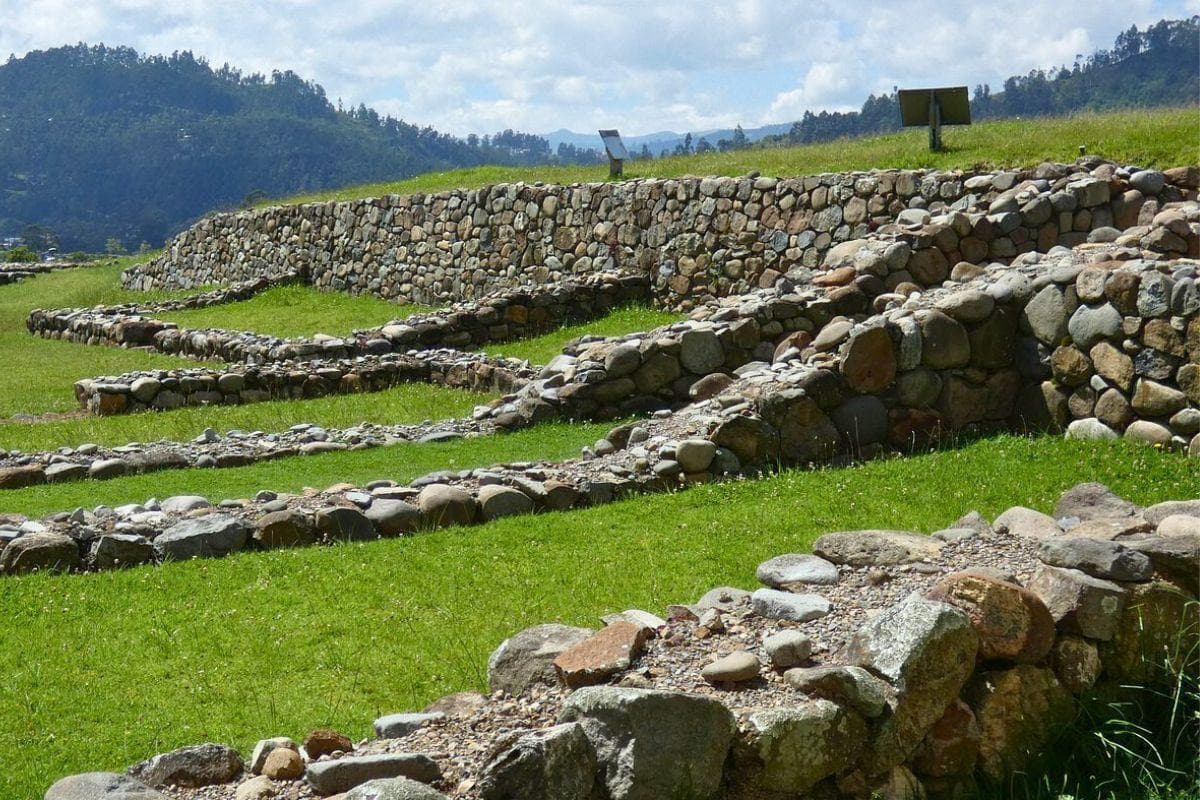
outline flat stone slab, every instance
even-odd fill
[[[814,543],[814,553],[830,562],[856,567],[885,566],[917,562],[936,558],[940,552],[940,542],[916,533],[890,530],[863,530],[825,534]]]
[[[374,779],[406,777],[423,783],[430,783],[440,778],[440,769],[428,755],[409,753],[389,753],[363,756],[354,756],[310,763],[306,771],[306,779],[318,794],[328,795],[347,791]]]
[[[779,588],[794,584],[833,585],[837,583],[839,577],[837,567],[829,561],[821,557],[808,554],[786,554],[771,559],[760,564],[756,571],[756,578],[767,587]]]
[[[779,619],[802,622],[818,619],[830,614],[831,604],[827,599],[817,594],[797,594],[771,589],[759,589],[754,592],[751,599],[754,612],[760,616],[771,619]]]

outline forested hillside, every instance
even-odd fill
[[[1099,50],[1071,65],[1007,78],[1000,92],[985,84],[974,87],[970,106],[974,120],[1034,116],[1060,115],[1076,111],[1101,111],[1122,108],[1196,105],[1200,100],[1200,15],[1183,20],[1163,20],[1141,32],[1135,25],[1118,36],[1111,50]],[[840,137],[896,131],[900,128],[900,113],[895,93],[869,97],[859,112],[807,112],[786,134],[763,138],[759,146],[818,142]]]
[[[235,206],[251,196],[272,196],[471,165],[544,163],[553,159],[545,139],[508,131],[489,137],[461,139],[380,115],[364,106],[344,111],[332,106],[321,87],[290,72],[245,75],[227,66],[216,70],[190,53],[142,57],[132,49],[80,45],[30,53],[0,66],[0,236],[19,235],[32,223],[55,232],[61,249],[102,249],[110,236],[132,249],[144,241],[156,246],[190,220],[215,208]]]

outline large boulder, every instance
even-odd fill
[[[979,573],[967,571],[951,574],[940,581],[926,593],[929,598],[952,605],[967,614],[979,638],[979,656],[985,660],[1005,660],[1023,663],[1039,663],[1048,653],[1055,637],[1055,622],[1047,608],[1038,596],[1019,586]]]
[[[1042,539],[1061,535],[1062,530],[1055,518],[1030,508],[1018,506],[1010,508],[997,517],[993,523],[993,527],[998,530],[1006,530],[1009,534],[1026,538]]]
[[[320,536],[332,541],[373,541],[379,537],[374,525],[363,512],[356,508],[345,506],[331,506],[316,510],[314,520],[317,532]]]
[[[135,765],[128,770],[129,775],[152,787],[159,788],[169,785],[184,787],[199,787],[227,783],[239,777],[244,769],[244,763],[239,753],[232,748],[218,744],[209,743],[186,747],[158,755]]]
[[[168,800],[167,796],[149,787],[142,782],[129,776],[112,773],[96,772],[65,777],[53,784],[45,793],[44,800]]]
[[[1093,482],[1076,485],[1062,494],[1055,507],[1054,516],[1059,519],[1070,517],[1075,517],[1082,521],[1098,519],[1135,517],[1141,513],[1141,508],[1117,495],[1103,484]]]
[[[20,536],[7,544],[0,553],[0,573],[17,574],[38,571],[68,571],[78,567],[81,560],[79,548],[75,541],[66,535],[50,532],[40,532]]]
[[[610,800],[659,800],[666,798],[714,799],[720,791],[724,763],[731,746],[736,723],[730,710],[714,699],[674,692],[603,686],[582,688],[567,698],[559,722],[580,722],[596,753],[600,783]]]
[[[940,542],[916,533],[886,530],[863,530],[825,534],[817,539],[813,546],[814,553],[830,562],[856,567],[894,565],[935,559],[940,552]]]
[[[973,672],[978,648],[978,637],[967,615],[953,606],[917,597],[911,597],[876,616],[854,635],[847,646],[845,656],[849,663],[866,668],[891,683],[898,692],[892,713],[880,726],[861,770],[867,775],[879,775],[908,759],[934,722],[939,719]]]
[[[581,724],[572,722],[522,736],[510,747],[494,755],[484,766],[479,782],[479,792],[484,800],[590,800],[597,772],[595,753]]]
[[[973,679],[964,693],[977,718],[981,733],[979,748],[979,769],[991,780],[1000,781],[1024,768],[1031,759],[1039,754],[1061,727],[1070,722],[1075,711],[1071,695],[1059,682],[1051,670],[1023,664],[1008,670],[982,672]]]
[[[750,773],[755,783],[768,790],[792,795],[806,793],[821,780],[844,771],[854,763],[868,735],[867,725],[859,715],[825,699],[813,699],[785,707],[753,712],[746,719],[744,742],[737,749],[739,769]]]
[[[591,636],[595,632],[587,628],[572,627],[558,624],[545,624],[526,629],[507,639],[492,653],[488,665],[488,683],[491,691],[504,691],[512,695],[518,695],[533,683],[553,683],[556,677],[553,665],[555,659],[562,653]]]
[[[1125,545],[1130,549],[1146,555],[1150,560],[1155,571],[1177,583],[1186,591],[1193,595],[1200,595],[1200,536],[1152,536],[1128,541]]]
[[[975,714],[967,704],[956,698],[947,708],[941,717],[935,722],[914,754],[912,761],[914,772],[922,776],[941,777],[972,774],[978,757],[981,733]]]
[[[1153,573],[1153,566],[1150,558],[1144,553],[1129,549],[1118,543],[1090,537],[1064,537],[1043,541],[1039,548],[1039,559],[1045,563],[1057,567],[1080,570],[1094,577],[1108,580],[1137,582],[1149,580]]]
[[[386,537],[397,536],[414,531],[421,526],[421,514],[417,507],[403,500],[387,498],[375,498],[367,509],[363,512],[365,517],[372,523],[380,535]]]
[[[347,791],[372,780],[403,777],[423,783],[432,783],[440,778],[441,772],[435,761],[427,755],[412,753],[383,753],[363,756],[351,756],[309,763],[305,775],[307,781],[317,793],[323,796]]]
[[[1150,684],[1183,673],[1200,675],[1200,609],[1195,600],[1173,585],[1160,581],[1129,587],[1123,611],[1115,620],[1112,636],[1098,645],[1107,678],[1125,683]]]
[[[186,519],[171,526],[153,540],[155,551],[162,560],[185,560],[198,557],[221,557],[242,549],[251,531],[243,521],[232,516],[223,514],[213,514],[195,519]]]
[[[477,510],[477,502],[468,491],[460,487],[446,484],[433,484],[423,488],[417,498],[417,506],[431,525],[438,526],[468,525],[474,520]]]
[[[258,546],[268,549],[316,544],[317,539],[316,527],[310,514],[294,510],[281,510],[264,515],[256,521],[252,536]]]
[[[1062,630],[1102,641],[1112,638],[1125,602],[1125,591],[1117,584],[1091,576],[1081,571],[1044,565],[1040,568],[1028,585],[1028,589],[1040,597]]]

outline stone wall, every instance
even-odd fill
[[[1080,709],[1096,699],[1139,707],[1200,668],[1197,573],[1200,568],[1200,499],[1137,506],[1098,484],[1082,484],[1064,492],[1050,514],[1017,505],[990,521],[973,511],[930,535],[894,530],[837,531],[818,537],[811,553],[783,553],[757,566],[758,588],[720,587],[660,610],[633,609],[605,615],[595,628],[545,624],[515,632],[493,651],[487,666],[489,696],[467,691],[374,719],[375,738],[356,743],[337,730],[269,731],[248,757],[223,744],[198,744],[155,755],[129,767],[125,774],[91,773],[62,779],[49,788],[44,800],[107,796],[104,786],[147,800],[241,800],[290,792],[302,797],[540,800],[689,797],[698,800],[867,800],[947,800],[1004,793],[1022,775],[1048,769],[1063,732],[1090,724]],[[220,554],[251,540],[259,546],[284,546],[325,535],[354,538],[386,519],[392,533],[421,518],[455,524],[467,506],[444,485],[430,484],[407,502],[381,487],[369,497],[316,511],[272,510],[252,525],[186,497],[163,502],[185,518],[140,550],[176,557]],[[479,505],[499,516],[527,511],[534,494],[492,482]],[[137,537],[127,534],[96,538],[93,551],[103,563],[139,553]],[[8,546],[0,566],[29,563],[37,551]],[[1194,700],[1185,690],[1175,722],[1188,726]],[[1175,733],[1194,747],[1188,727]]]
[[[144,371],[77,381],[74,393],[81,407],[94,414],[107,415],[206,405],[231,405],[381,391],[406,383],[424,382],[453,388],[492,392],[509,392],[524,384],[534,373],[520,362],[454,350],[427,350],[380,356],[361,356],[353,359],[268,362],[264,364],[235,364],[223,369],[200,368]]]
[[[818,267],[833,245],[862,237],[896,220],[922,222],[925,211],[958,210],[968,216],[939,244],[948,263],[927,265],[929,270],[948,272],[957,262],[1008,259],[1025,252],[1083,243],[1091,234],[1148,223],[1162,204],[1195,196],[1200,172],[1190,167],[1166,172],[1138,171],[1090,159],[1070,166],[1047,164],[1030,171],[989,173],[883,171],[780,179],[767,177],[654,179],[566,186],[513,184],[438,193],[279,207],[211,216],[179,235],[156,261],[130,268],[123,279],[127,286],[141,289],[225,283],[293,271],[316,287],[433,304],[482,296],[502,286],[552,283],[609,269],[651,276],[664,303],[709,295],[725,296],[772,283],[782,275]],[[1173,234],[1162,234],[1161,248],[1187,252],[1188,243]]]
[[[239,285],[230,290],[207,293],[186,299],[156,304],[33,310],[27,318],[27,328],[33,335],[85,344],[153,348],[163,353],[206,360],[259,363],[315,359],[344,359],[358,356],[403,353],[415,348],[476,347],[486,343],[521,339],[594,318],[620,306],[650,301],[650,284],[645,277],[602,273],[550,286],[499,290],[478,301],[459,303],[438,312],[418,314],[343,337],[327,336],[287,339],[247,332],[217,329],[191,330],[154,318],[155,313],[242,300],[281,280],[295,280],[291,275],[281,279],[260,279]]]

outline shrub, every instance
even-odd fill
[[[39,261],[37,254],[29,248],[24,246],[19,246],[8,251],[6,258],[7,263],[30,263]]]

